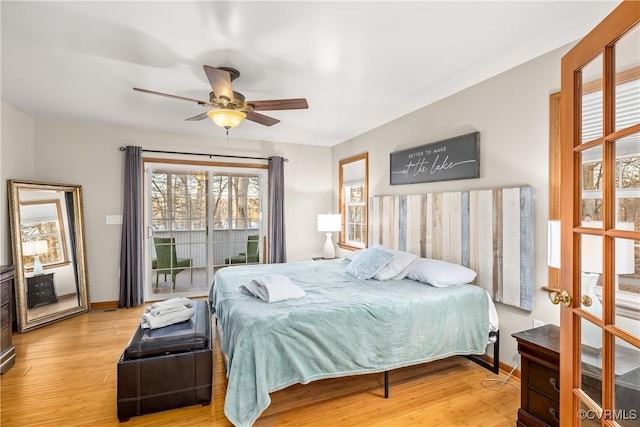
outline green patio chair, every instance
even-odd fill
[[[167,274],[171,274],[172,285],[172,289],[175,289],[176,283],[176,275],[183,271],[183,270],[192,266],[192,259],[188,258],[177,258],[174,238],[165,238],[155,237],[154,242],[156,257],[152,266],[156,268],[156,289],[158,288],[159,274],[164,274],[164,280],[167,281]]]
[[[246,252],[242,252],[237,255],[227,258],[225,258],[225,264],[229,265],[230,264],[259,263],[259,235],[248,235],[247,246]]]

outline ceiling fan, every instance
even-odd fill
[[[234,68],[226,67],[212,67],[204,64],[204,70],[211,85],[212,90],[209,95],[209,100],[205,101],[134,87],[136,91],[192,102],[211,108],[210,110],[184,120],[189,121],[198,121],[209,117],[219,126],[225,128],[228,135],[228,130],[237,126],[245,119],[267,126],[271,126],[281,121],[257,112],[257,111],[303,109],[308,109],[308,104],[305,98],[284,99],[251,101],[246,101],[244,95],[233,90],[231,82],[240,76],[240,72]]]

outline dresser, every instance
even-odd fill
[[[40,305],[44,305],[58,302],[54,286],[54,273],[47,274],[35,275],[26,279],[27,283],[27,308],[31,309]]]
[[[560,328],[555,325],[545,325],[540,327],[512,334],[518,344],[518,350],[521,356],[521,406],[518,412],[517,427],[532,427],[559,426],[559,363],[560,341]]]
[[[13,306],[14,266],[0,266],[0,306],[1,316],[0,327],[0,375],[6,372],[15,364],[15,349],[12,343],[12,328]]]

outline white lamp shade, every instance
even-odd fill
[[[581,245],[581,269],[586,272],[599,273],[603,273],[603,245],[601,236],[587,235],[583,235]],[[620,275],[635,273],[635,266],[634,241],[630,239],[615,238],[615,274]],[[633,230],[635,225],[631,222],[617,222],[615,228],[625,230]],[[581,224],[584,226],[602,228],[602,222],[598,221],[591,221]]]
[[[548,220],[548,266],[555,268],[560,268],[561,262],[561,245],[560,222],[559,220]]]
[[[48,252],[48,242],[45,240],[40,240],[38,241],[31,241],[23,242],[23,255],[28,256],[43,254]]]
[[[341,230],[341,214],[319,214],[317,220],[317,230],[321,232],[333,232]]]
[[[38,241],[31,241],[23,242],[23,255],[28,256],[33,256],[33,272],[36,276],[44,273],[43,266],[38,255],[48,253],[49,249],[48,246],[48,242],[45,240],[40,240]]]

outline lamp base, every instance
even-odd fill
[[[33,274],[36,275],[40,275],[44,274],[44,272],[43,267],[38,255],[35,255],[33,261],[34,261],[33,266]]]
[[[323,249],[323,258],[326,259],[334,259],[335,257],[335,251],[331,236],[332,236],[332,233],[328,232],[326,234],[326,240]]]

